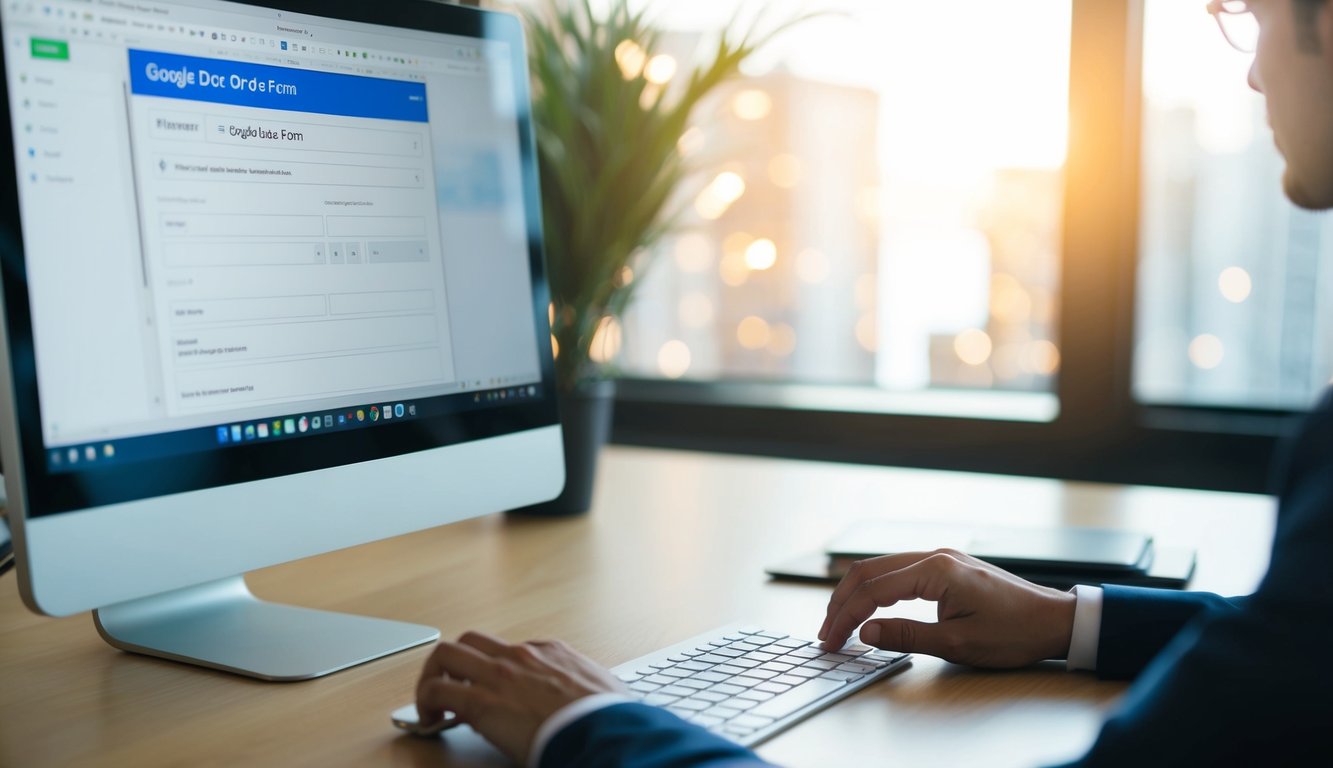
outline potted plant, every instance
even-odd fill
[[[598,451],[609,435],[615,384],[607,354],[598,355],[596,345],[618,347],[619,321],[641,282],[649,249],[679,224],[681,187],[696,171],[677,148],[696,108],[718,86],[739,75],[741,63],[796,19],[759,35],[754,24],[738,36],[725,31],[704,61],[678,72],[673,58],[658,53],[662,34],[624,0],[614,0],[605,18],[596,16],[588,0],[541,0],[522,10],[528,35],[534,121],[542,196],[547,272],[552,294],[551,324],[566,457],[566,489],[555,501],[519,510],[532,513],[571,514],[588,510]]]

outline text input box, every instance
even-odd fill
[[[209,115],[206,119],[205,135],[210,143],[238,146],[412,157],[421,157],[424,153],[424,133],[338,126],[328,124],[230,118]]]
[[[434,294],[428,290],[412,290],[408,291],[390,291],[330,294],[329,299],[330,313],[334,315],[367,314],[372,313],[428,311],[435,307]]]
[[[182,242],[169,242],[165,247],[165,264],[172,268],[214,267],[282,266],[320,265],[325,263],[325,245],[321,243],[248,243]]]
[[[176,325],[319,317],[327,314],[327,299],[323,294],[315,295],[178,300],[171,303],[171,321]]]
[[[427,224],[425,217],[399,216],[327,216],[328,236],[333,237],[421,237],[426,234]]]
[[[274,183],[397,188],[421,188],[425,186],[426,172],[419,168],[405,168],[344,164],[313,163],[294,161],[168,156],[161,156],[155,165],[160,179],[171,181],[250,183]]]
[[[373,241],[368,243],[366,247],[367,263],[376,264],[394,263],[425,262],[429,260],[428,244],[424,241],[385,241],[379,242]]]
[[[321,237],[324,233],[323,217],[316,215],[241,214],[162,213],[160,219],[163,234],[168,237]]]
[[[180,371],[176,378],[177,394],[182,408],[187,411],[209,411],[246,403],[309,399],[313,397],[360,392],[377,392],[410,386],[452,381],[452,373],[445,365],[437,347],[252,364],[221,368],[196,368]]]
[[[437,329],[432,315],[398,315],[394,316],[210,328],[179,329],[173,336],[173,354],[179,366],[235,364],[258,360],[326,355],[401,347],[436,346]]]

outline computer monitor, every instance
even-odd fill
[[[0,257],[3,268],[3,459],[24,601],[35,611],[60,616],[91,609],[102,637],[116,647],[271,679],[310,678],[435,639],[437,629],[262,602],[249,594],[241,575],[250,570],[552,498],[563,485],[563,456],[554,395],[534,144],[522,33],[514,16],[428,2],[149,0],[4,2],[0,7],[8,152],[0,152]]]

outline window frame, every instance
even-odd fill
[[[803,385],[778,382],[700,382],[629,378],[618,381],[612,440],[622,444],[826,460],[1260,493],[1270,492],[1270,471],[1279,441],[1295,422],[1295,411],[1146,405],[1136,401],[1131,389],[1139,237],[1142,47],[1145,0],[1072,0],[1069,94],[1070,130],[1062,218],[1059,335],[1063,363],[1057,379],[1058,414],[1050,421],[881,412],[865,407],[837,407],[802,394]]]

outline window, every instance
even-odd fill
[[[691,229],[662,247],[632,278],[644,281],[615,351],[622,370],[614,436],[620,442],[1109,481],[1264,491],[1277,436],[1333,372],[1330,347],[1329,258],[1320,221],[1283,203],[1260,100],[1244,87],[1247,56],[1229,50],[1202,5],[1171,0],[897,3],[843,0],[846,18],[821,19],[790,34],[704,114],[682,148],[722,158],[689,194]],[[728,20],[736,3],[677,2],[656,6],[678,38],[672,56],[688,51],[691,30],[714,29]]]
[[[1147,403],[1284,409],[1306,407],[1333,376],[1333,224],[1327,217],[1295,208],[1282,194],[1279,181],[1284,165],[1266,125],[1263,97],[1244,86],[1251,57],[1233,50],[1191,3],[1150,2],[1144,26],[1142,187],[1134,393]]]
[[[632,376],[713,381],[749,380],[852,385],[909,393],[940,389],[1052,393],[1061,358],[1057,344],[1058,269],[1068,106],[1069,3],[1004,4],[969,0],[947,4],[843,3],[847,16],[816,19],[781,37],[751,76],[724,90],[682,142],[682,151],[700,158],[719,158],[690,193],[685,232],[658,247],[628,317],[618,363]],[[701,3],[675,3],[669,21],[706,29],[716,16]],[[687,59],[698,35],[680,31],[673,36],[668,54]]]

